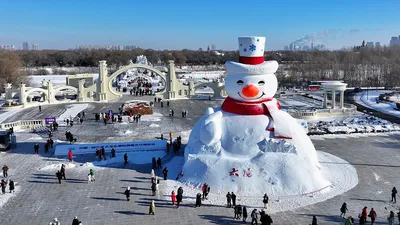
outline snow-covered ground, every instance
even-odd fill
[[[347,162],[333,155],[324,152],[318,151],[318,156],[323,177],[327,178],[331,185],[326,187],[322,190],[318,190],[311,193],[300,193],[293,195],[275,195],[272,193],[267,193],[270,198],[270,202],[268,206],[268,211],[271,213],[290,210],[326,200],[349,190],[356,186],[358,182],[357,172],[355,168]],[[166,166],[169,171],[169,180],[161,183],[160,188],[162,191],[160,196],[167,200],[171,200],[170,195],[173,190],[177,192],[178,187],[182,186],[184,191],[183,203],[194,202],[195,198],[187,196],[196,196],[197,193],[201,193],[201,184],[195,186],[191,184],[175,181],[177,174],[181,171],[184,164],[184,157],[174,157]],[[211,186],[211,192],[209,195],[209,200],[205,200],[204,204],[226,205],[226,192],[231,191],[217,187]],[[258,208],[262,208],[262,195],[258,196],[247,196],[240,193],[235,193],[237,196],[237,204],[239,204]],[[193,168],[193,170],[199,169],[201,168]]]
[[[61,123],[65,121],[64,120],[73,118],[77,116],[77,114],[84,110],[88,107],[88,104],[72,104],[68,106],[67,105],[67,110],[57,118],[55,119],[59,122],[57,123]]]
[[[66,77],[71,75],[33,75],[29,76],[31,86],[34,87],[41,87],[43,79],[44,80],[49,80],[53,83],[53,87],[54,86],[66,85]],[[97,80],[99,75],[100,74],[93,74],[94,78],[94,80]]]
[[[308,122],[308,129],[309,134],[313,135],[332,134],[341,134],[360,133],[383,132],[400,131],[400,126],[379,118],[372,116],[358,114],[350,117],[327,118],[323,120],[311,121]]]
[[[394,103],[385,102],[381,101],[380,100],[378,104],[376,101],[379,97],[380,94],[389,93],[394,91],[384,90],[369,90],[367,95],[367,91],[364,91],[355,95],[354,98],[357,103],[362,105],[366,107],[374,109],[380,112],[388,114],[394,116],[400,117],[400,111],[395,109],[395,107],[396,107]]]
[[[6,111],[0,111],[0,123],[1,123],[7,119],[8,118],[12,116],[21,110],[20,108],[18,109],[10,109]]]

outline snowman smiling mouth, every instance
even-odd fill
[[[240,96],[239,97],[243,98],[241,99],[250,100],[254,100],[259,99],[265,95],[265,94],[263,91],[262,93],[259,97],[253,98],[249,98],[242,96],[240,92],[236,93]]]

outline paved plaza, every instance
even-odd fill
[[[44,166],[64,162],[65,159],[56,158],[50,153],[46,155],[41,151],[41,155],[33,155],[33,144],[37,141],[42,142],[46,139],[39,140],[34,138],[34,134],[18,133],[17,138],[20,143],[17,148],[5,153],[0,153],[0,165],[8,164],[10,178],[16,180],[19,190],[0,210],[1,225],[47,225],[55,216],[64,224],[70,224],[74,216],[78,216],[84,225],[165,224],[243,224],[233,219],[233,210],[221,206],[205,205],[196,209],[193,204],[184,201],[182,206],[178,210],[161,196],[151,196],[149,173],[152,165],[117,165],[96,168],[96,183],[87,184],[87,171],[80,168],[67,169],[67,180],[58,185],[55,175],[56,171],[38,170]],[[364,206],[375,209],[378,216],[376,224],[388,224],[386,219],[390,210],[399,211],[398,206],[389,202],[392,186],[399,186],[398,171],[400,164],[400,134],[393,133],[367,136],[360,135],[355,137],[343,136],[320,138],[313,138],[316,149],[333,154],[349,162],[357,169],[359,184],[351,190],[326,201],[294,210],[270,215],[276,224],[287,224],[306,225],[311,224],[312,216],[316,214],[319,224],[344,224],[344,220],[338,216],[341,204],[346,201],[349,209],[348,214],[356,218]],[[197,120],[203,115],[207,107],[220,105],[220,101],[196,100],[172,100],[170,107],[161,108],[157,103],[153,111],[162,114],[161,121],[143,121],[139,123],[123,124],[116,123],[107,125],[95,122],[93,113],[111,110],[117,111],[122,102],[106,103],[90,103],[86,110],[87,118],[82,125],[75,125],[71,127],[61,127],[55,134],[55,139],[65,140],[64,132],[69,129],[80,142],[102,142],[114,140],[124,141],[151,139],[163,133],[165,137],[171,131],[178,134],[189,131]],[[61,115],[69,104],[42,106],[42,113],[36,108],[28,108],[7,119],[7,122],[23,119],[36,119]],[[148,207],[153,198],[156,203],[156,215],[147,215]],[[94,160],[94,156],[81,156],[76,159],[76,164]],[[131,186],[131,201],[126,201],[123,192],[127,186]],[[180,114],[183,109],[188,109],[188,118],[182,119]],[[168,116],[170,109],[174,109],[176,116],[172,119]],[[130,129],[133,133],[126,135],[120,133]],[[149,127],[155,123],[160,127]],[[250,216],[251,205],[247,210]],[[164,188],[161,180],[160,188]],[[275,204],[273,198],[271,204]]]

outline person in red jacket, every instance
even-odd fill
[[[371,225],[373,225],[375,221],[377,216],[376,211],[375,212],[373,208],[372,207],[368,216],[371,218]]]
[[[175,205],[175,203],[177,199],[176,200],[176,195],[174,191],[172,191],[171,196],[172,204]]]
[[[72,162],[73,156],[72,150],[69,150],[68,154],[68,158],[70,162]]]
[[[368,211],[367,212],[367,207],[365,206],[362,211],[362,215],[361,215],[365,220],[366,221],[367,221]]]

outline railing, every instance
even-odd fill
[[[0,125],[0,129],[4,130],[12,128],[15,130],[19,130],[30,129],[37,127],[44,126],[45,124],[45,120],[22,120],[20,121],[13,122],[7,123],[1,123]]]

